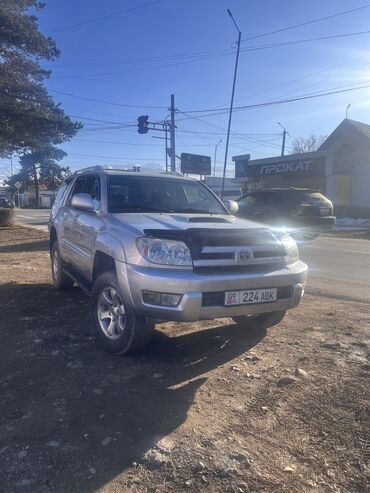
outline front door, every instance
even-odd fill
[[[87,277],[91,277],[93,261],[94,246],[97,233],[102,228],[102,221],[100,217],[100,178],[96,175],[85,175],[77,178],[67,204],[66,211],[66,215],[64,219],[64,243],[63,248],[64,258]],[[72,196],[78,193],[87,193],[92,197],[95,205],[95,211],[85,211],[74,208],[71,205]]]

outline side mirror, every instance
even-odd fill
[[[74,208],[86,211],[93,211],[94,209],[94,203],[92,198],[89,194],[85,193],[78,193],[72,196],[71,205]]]
[[[236,201],[232,200],[227,200],[223,202],[225,206],[226,207],[230,214],[234,215],[237,214],[237,213],[239,209],[238,204]]]

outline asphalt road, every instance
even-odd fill
[[[15,220],[17,224],[44,230],[46,231],[50,214],[50,209],[14,209],[15,213]]]
[[[309,265],[309,275],[306,287],[306,292],[312,294],[319,294],[329,298],[343,299],[349,301],[365,301],[370,303],[370,240],[353,239],[334,237],[319,237],[310,244],[301,247],[300,252],[301,258]]]
[[[311,243],[300,247],[301,258],[309,265],[309,274],[306,292],[310,294],[318,294],[330,298],[341,299],[349,301],[365,301],[370,303],[370,240],[351,239],[335,237],[320,237]],[[48,219],[50,210],[30,210],[22,209],[15,212],[16,222],[21,225],[47,230]]]

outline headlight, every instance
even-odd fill
[[[297,261],[299,258],[299,254],[296,242],[295,241],[290,235],[286,235],[282,237],[281,238],[281,243],[285,250],[286,254],[287,261],[290,263]]]
[[[151,238],[138,238],[136,241],[137,247],[141,255],[148,261],[154,264],[178,266],[191,267],[192,265],[192,260],[190,250],[183,242],[170,240]]]

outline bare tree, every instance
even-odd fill
[[[328,137],[324,135],[318,135],[312,134],[307,137],[301,137],[295,138],[292,144],[292,153],[296,154],[316,151],[326,139]]]

